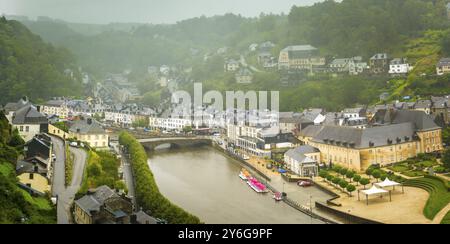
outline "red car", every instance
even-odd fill
[[[314,185],[311,181],[300,181],[296,184],[298,184],[298,186],[306,188],[304,187],[310,187]]]

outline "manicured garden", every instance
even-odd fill
[[[447,171],[446,168],[439,164],[437,160],[434,156],[425,154],[419,154],[416,158],[412,158],[402,162],[392,165],[386,168],[394,172],[404,175],[404,176],[413,178],[416,177],[421,177],[427,175],[431,167],[436,173],[444,173]]]
[[[429,192],[430,196],[427,202],[423,212],[426,217],[431,220],[445,207],[450,203],[450,199],[449,184],[448,182],[440,178],[432,176],[426,176],[422,178],[408,180],[403,184],[406,186],[415,187],[423,189]]]

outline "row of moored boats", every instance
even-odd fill
[[[250,174],[246,169],[242,169],[239,175],[239,177],[243,180],[247,182],[247,183],[250,187],[252,189],[256,192],[262,194],[267,193],[270,191],[266,188],[268,187],[262,183]],[[281,193],[275,193],[273,197],[276,201],[280,201],[282,200],[282,196]]]

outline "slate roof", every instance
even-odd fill
[[[320,132],[323,128],[323,126],[313,125],[311,125],[300,131],[299,135],[305,137],[315,137],[316,135],[320,133]]]
[[[422,109],[431,108],[432,102],[429,100],[421,100],[417,101],[414,107],[417,109]]]
[[[114,191],[107,186],[101,186],[91,191],[90,192],[90,193],[75,201],[75,204],[79,206],[82,209],[88,214],[90,215],[92,210],[93,211],[99,211],[101,206],[103,205],[106,200],[111,198],[114,197],[119,197]]]
[[[415,131],[427,131],[441,128],[434,122],[434,118],[427,114],[423,111],[399,110],[380,110],[374,115],[374,120],[375,124],[383,125],[392,124],[399,124],[411,122],[415,127]]]
[[[342,146],[347,146],[361,149],[362,148],[385,146],[392,144],[401,143],[412,140],[415,134],[415,127],[413,123],[409,122],[410,123],[395,124],[364,129],[335,126],[325,126],[318,135],[313,138],[313,141],[323,143],[336,144]]]
[[[75,121],[71,123],[69,131],[74,133],[85,134],[106,134],[106,132],[103,128],[95,119],[91,118],[86,118]]]
[[[371,60],[379,60],[388,59],[388,55],[385,53],[378,53],[371,57]]]
[[[285,154],[285,156],[289,157],[299,162],[311,163],[314,160],[306,160],[309,158],[304,154],[316,153],[321,152],[317,148],[307,145],[303,146],[301,146],[294,149],[288,150]]]
[[[48,171],[47,168],[47,164],[46,166],[45,160],[37,157],[34,157],[36,158],[25,160],[21,160],[17,162],[16,167],[16,175],[20,175],[24,173],[37,173],[44,175],[46,175]],[[37,172],[36,172],[35,167],[37,167]]]
[[[32,104],[27,100],[29,99],[25,97],[21,99],[18,102],[14,103],[7,103],[3,108],[6,112],[15,111],[16,111],[23,107]]]
[[[317,53],[318,49],[310,45],[298,45],[294,46],[289,46],[284,49],[283,48],[283,52],[288,52],[290,60],[291,59],[297,59],[304,58],[308,58]]]
[[[45,115],[44,115],[37,111],[36,107],[32,105],[26,105],[15,112],[13,116],[13,120],[12,123],[16,125],[21,124],[47,124],[48,120]]]
[[[63,100],[51,100],[47,101],[44,105],[47,106],[56,107],[60,107],[66,102]]]
[[[450,58],[444,58],[442,59],[438,62],[436,66],[438,67],[449,66],[450,66]]]
[[[139,212],[135,213],[136,217],[136,222],[139,224],[156,224],[158,223],[157,219],[156,219],[152,217],[143,211],[141,209]]]

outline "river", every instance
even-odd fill
[[[163,150],[150,153],[149,158],[149,165],[152,170],[161,193],[174,203],[200,218],[204,222],[210,224],[298,224],[323,223],[304,214],[281,202],[274,202],[271,194],[261,195],[256,193],[243,181],[238,177],[241,167],[239,163],[210,147],[169,150]]]

